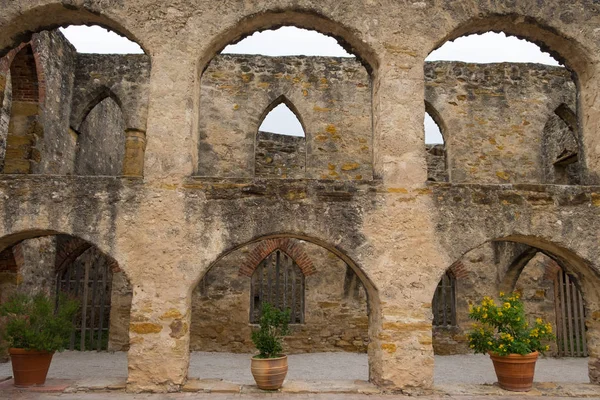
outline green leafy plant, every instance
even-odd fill
[[[499,355],[516,354],[525,355],[537,351],[542,353],[549,350],[549,346],[543,343],[555,338],[552,332],[552,327],[550,323],[545,323],[539,317],[531,327],[526,319],[523,304],[517,292],[507,295],[500,293],[500,304],[498,305],[489,297],[484,297],[480,305],[470,307],[469,317],[477,322],[468,333],[469,346],[476,353],[485,353],[490,352]]]
[[[9,347],[51,352],[64,350],[73,330],[73,318],[79,309],[79,302],[64,295],[59,296],[57,308],[54,299],[43,293],[31,294],[18,293],[10,297],[8,301],[0,307],[0,315],[6,318],[2,332],[2,336]]]
[[[260,320],[260,326],[258,330],[253,331],[251,337],[254,344],[259,351],[257,358],[276,358],[280,356],[283,350],[283,338],[290,333],[288,326],[290,318],[290,309],[282,311],[265,301],[262,306],[262,314]]]

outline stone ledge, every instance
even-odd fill
[[[569,383],[541,382],[534,382],[533,389],[528,392],[514,392],[503,390],[496,384],[491,385],[487,384],[452,384],[436,385],[435,389],[435,393],[439,395],[450,396],[502,396],[519,398],[524,397],[546,397],[550,396],[559,397],[588,398],[600,398],[600,385]]]

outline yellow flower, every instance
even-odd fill
[[[550,346],[548,345],[546,346],[545,347],[545,351],[549,351],[550,350]]]
[[[485,313],[484,315],[483,313],[482,319],[486,319],[487,317],[487,313]]]
[[[504,348],[504,344],[500,344],[499,347],[500,349]]]
[[[503,314],[500,310],[497,314],[498,316],[502,316]]]
[[[540,324],[544,323],[543,322],[541,318],[536,318],[536,323]]]
[[[472,344],[468,347],[472,348],[476,347]]]
[[[505,309],[507,309],[511,308],[511,307],[510,303],[506,302],[503,304],[503,305]]]
[[[493,344],[491,343],[493,342],[489,341],[486,343],[491,346]]]
[[[500,292],[499,295],[500,297],[504,297],[505,295],[505,293],[504,292]]]
[[[518,323],[520,321],[520,317],[517,317],[516,320]]]

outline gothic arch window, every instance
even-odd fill
[[[456,326],[456,278],[452,272],[448,271],[444,275],[438,284],[434,295],[432,304],[433,318],[433,326],[438,327],[447,327]]]
[[[278,249],[271,253],[261,261],[254,271],[251,280],[250,317],[250,323],[259,323],[263,304],[267,302],[280,309],[290,309],[290,323],[296,324],[300,324],[304,323],[304,311],[305,279],[302,271],[294,260],[284,252]]]
[[[306,159],[306,138],[304,126],[295,107],[285,96],[280,96],[266,109],[260,120],[261,122],[256,138],[255,153],[255,177],[296,179],[305,177]]]

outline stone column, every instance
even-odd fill
[[[131,320],[129,328],[130,346],[128,357],[129,372],[127,386],[128,391],[137,392],[147,391],[158,392],[169,392],[178,391],[187,378],[190,355],[189,350],[189,329],[191,317],[191,297],[186,279],[166,279],[165,282],[153,282],[146,280],[143,285],[134,285],[131,312]]]
[[[142,177],[144,169],[144,159],[146,144],[146,135],[144,131],[133,129],[127,129],[125,132],[125,151],[123,163],[123,176]]]

